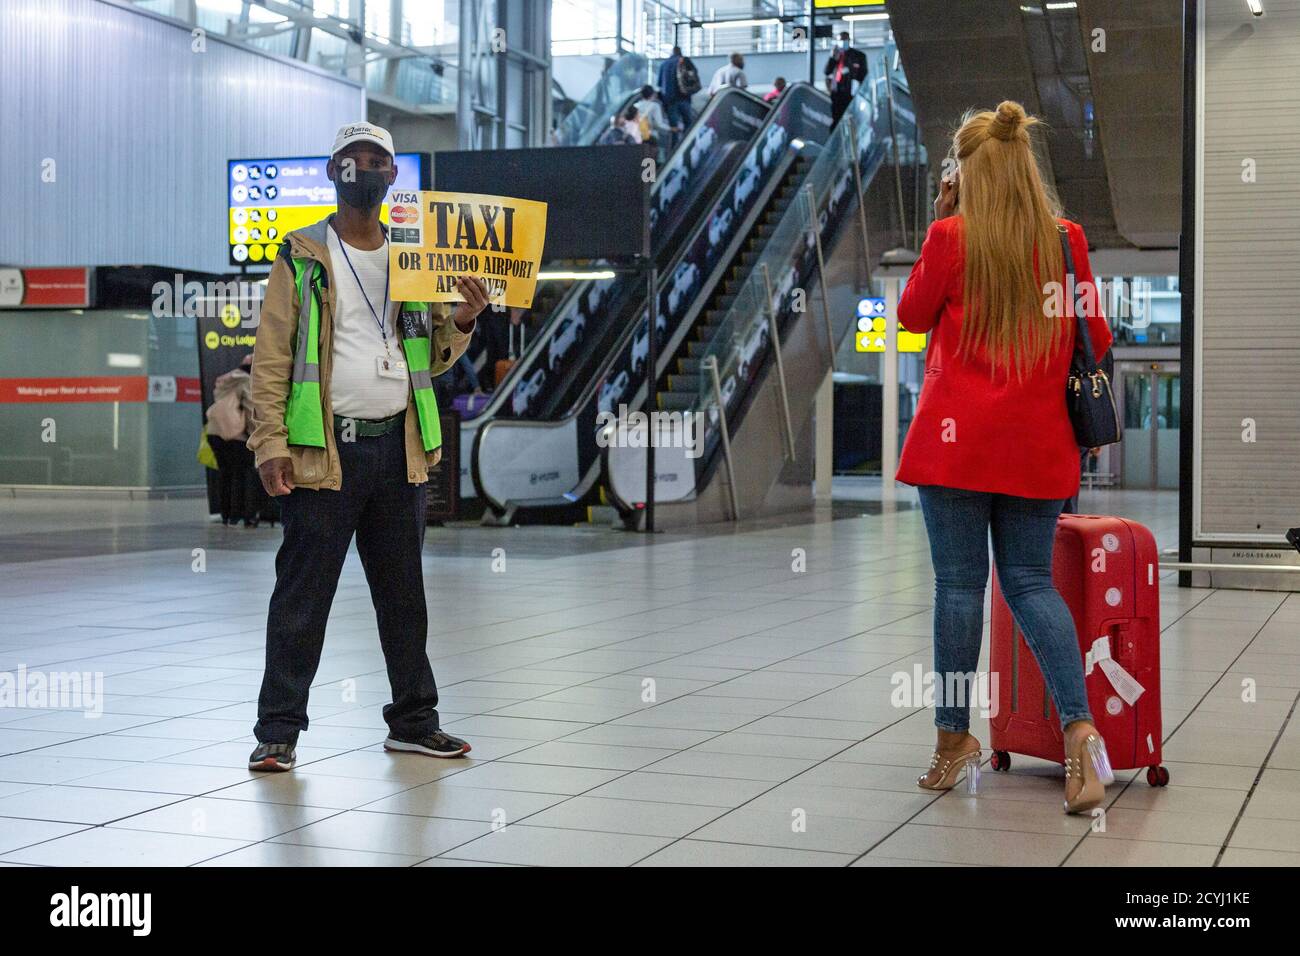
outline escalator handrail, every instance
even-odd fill
[[[794,202],[774,228],[772,235],[735,298],[701,361],[709,354],[718,358],[720,380],[725,381],[740,358],[731,343],[747,340],[758,323],[768,322],[766,309],[754,310],[745,307],[758,294],[760,303],[768,298],[760,266],[776,261],[788,261],[790,253],[806,233],[809,221],[816,222],[831,203],[831,189],[823,189],[820,197],[814,194],[815,208],[809,212],[803,202]],[[851,137],[862,133],[849,122],[841,122],[806,176],[806,181],[832,183],[839,178],[841,166],[845,173],[865,158]],[[872,83],[863,84],[846,116],[862,110],[862,104],[869,103],[871,126],[890,121],[890,97],[876,97]],[[703,490],[716,462],[716,443],[712,446],[705,441],[702,459],[697,462],[698,483],[694,495]],[[711,389],[702,385],[695,403],[682,414],[705,414],[715,406]],[[608,480],[606,489],[615,507],[624,514],[631,512],[636,505],[620,496],[613,480]],[[728,333],[728,326],[747,314],[750,322],[743,326],[744,334]],[[608,466],[609,448],[602,450],[602,467],[607,477],[615,474]],[[892,85],[888,56],[883,59],[883,79]],[[784,329],[789,319],[789,309],[778,316],[778,326]],[[793,241],[783,248],[775,244],[784,234]],[[743,396],[734,411],[742,411],[749,396]],[[771,362],[770,343],[763,367]],[[724,355],[718,355],[721,344],[728,342]],[[754,386],[762,379],[759,375],[754,380]]]
[[[830,203],[830,190],[823,190],[822,196],[813,196],[817,207],[809,211],[803,202],[792,203],[773,230],[771,239],[736,295],[735,301],[721,321],[719,331],[701,359],[711,354],[717,356],[720,378],[724,379],[739,358],[734,349],[725,346],[723,342],[730,323],[734,328],[730,338],[743,342],[759,322],[767,323],[766,310],[755,312],[746,309],[746,293],[752,291],[751,298],[757,296],[757,301],[763,302],[768,298],[762,267],[787,257],[790,249],[777,250],[774,240],[782,236],[783,230],[797,242],[806,234],[809,221],[813,222]],[[849,141],[855,130],[855,126],[842,121],[807,174],[806,182],[834,182],[839,165],[851,171],[851,163],[859,161],[855,143],[851,161],[847,160]],[[871,124],[873,128],[888,112],[888,103],[873,102]],[[690,411],[701,411],[700,403],[712,404],[711,394],[702,394]],[[747,323],[732,321],[749,318]],[[852,116],[852,105],[845,115]]]
[[[592,87],[557,126],[557,138],[565,145],[589,145],[597,138],[613,112],[607,110],[601,103],[609,103],[609,87],[616,80],[622,83],[623,73],[642,74],[641,81],[619,98],[626,105],[627,95],[638,91],[648,81],[650,60],[640,53],[625,53],[607,67]],[[563,132],[571,117],[580,117],[572,125],[578,128],[567,142],[562,139]],[[590,114],[582,119],[582,113]]]

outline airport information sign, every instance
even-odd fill
[[[268,265],[274,260],[284,236],[294,230],[318,221],[336,209],[336,192],[326,175],[327,156],[228,160],[227,174],[228,230],[229,262],[233,266]],[[398,175],[392,189],[417,190],[428,181],[424,173],[425,155],[417,153],[397,154]],[[381,210],[381,220],[388,223],[388,205],[386,201]]]
[[[885,352],[886,310],[884,297],[868,297],[860,300],[857,310],[856,352]],[[900,353],[913,352],[924,352],[926,344],[926,335],[909,332],[899,324],[897,331],[897,348]]]

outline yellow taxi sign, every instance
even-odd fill
[[[463,300],[456,288],[456,277],[469,274],[482,279],[491,302],[509,307],[531,307],[545,240],[547,203],[507,197],[423,190],[390,192],[390,266],[392,298],[402,301],[455,302]]]

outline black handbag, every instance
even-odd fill
[[[1066,405],[1077,443],[1080,447],[1091,448],[1116,443],[1123,439],[1109,376],[1102,366],[1109,358],[1109,351],[1100,363],[1095,356],[1088,325],[1081,305],[1067,229],[1058,226],[1064,258],[1067,284],[1074,287],[1075,342],[1066,387]]]

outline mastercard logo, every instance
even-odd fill
[[[419,212],[416,208],[398,205],[392,208],[390,212],[390,218],[393,223],[399,224],[414,223],[418,220]]]

